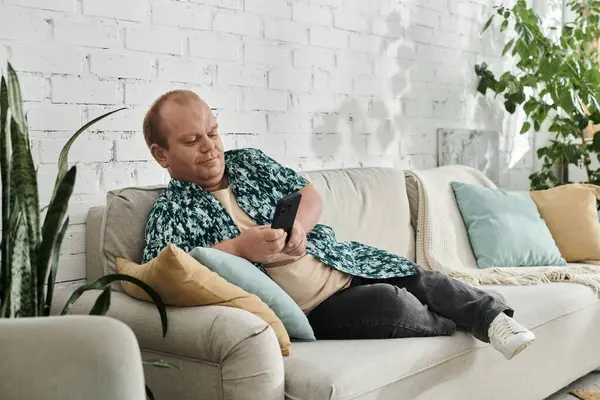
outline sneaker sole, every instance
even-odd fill
[[[506,359],[510,360],[526,349],[528,347],[536,340],[534,339],[524,343],[516,349],[514,353],[508,358]]]

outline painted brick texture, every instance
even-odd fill
[[[165,182],[167,175],[155,164],[145,146],[141,131],[143,114],[154,99],[169,89],[187,88],[195,91],[214,108],[227,147],[258,146],[285,164],[298,169],[310,169],[371,166],[394,166],[404,168],[430,168],[437,165],[437,128],[517,129],[500,108],[476,93],[472,65],[483,57],[493,65],[501,64],[499,44],[493,35],[480,36],[479,32],[495,0],[179,0],[0,0],[0,67],[9,60],[20,73],[28,112],[34,158],[39,165],[41,199],[47,201],[52,191],[56,159],[63,143],[79,126],[103,112],[121,107],[129,107],[85,133],[73,148],[70,161],[81,166],[71,206],[72,221],[63,250],[65,257],[59,276],[64,282],[84,279],[84,253],[85,213],[90,206],[103,203],[107,191],[124,185],[147,185]],[[523,186],[532,163],[520,162],[518,170],[503,173],[503,186]]]

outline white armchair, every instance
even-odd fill
[[[96,316],[65,316],[59,317],[10,319],[0,319],[0,352],[2,359],[0,366],[0,400],[10,399],[33,400],[41,399],[56,400],[145,400],[144,376],[140,350],[135,335],[125,324],[112,318]]]

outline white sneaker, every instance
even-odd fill
[[[504,313],[500,313],[492,322],[488,331],[491,345],[498,351],[502,353],[505,358],[509,360],[527,348],[535,339],[535,334],[522,326],[513,319]]]

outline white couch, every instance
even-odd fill
[[[149,357],[159,356],[182,367],[182,371],[147,369],[146,376],[158,399],[206,399],[265,400],[286,398],[307,400],[344,399],[402,400],[417,399],[504,399],[540,400],[600,366],[600,302],[591,288],[576,284],[557,283],[526,287],[494,286],[516,310],[515,318],[535,332],[537,340],[528,350],[511,361],[507,361],[489,346],[461,332],[449,337],[351,341],[319,341],[308,343],[293,343],[291,357],[281,358],[274,333],[263,321],[244,311],[222,307],[169,308],[170,327],[166,339],[161,338],[158,314],[152,305],[137,301],[122,293],[115,293],[109,314],[127,323],[137,335],[143,354]],[[314,183],[324,200],[323,223],[333,226],[340,240],[357,240],[415,259],[415,233],[411,222],[409,201],[403,171],[377,168],[311,172],[306,175]],[[139,261],[142,247],[144,223],[154,200],[164,187],[122,189],[109,193],[107,207],[90,209],[87,232],[88,276],[90,280],[113,271],[115,256],[124,256]],[[75,311],[89,308],[95,294],[82,297]],[[63,303],[70,291],[57,292],[57,306]]]

